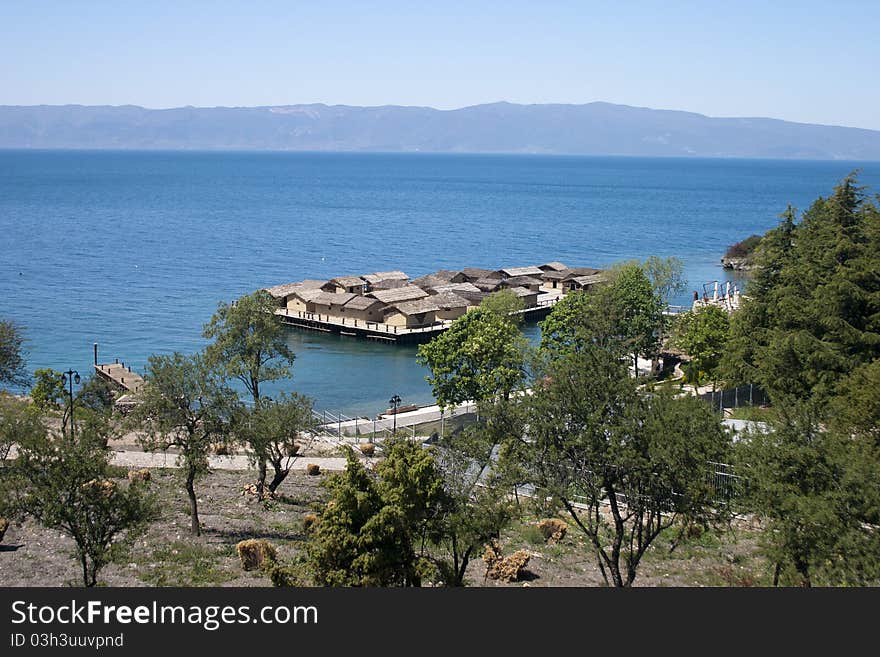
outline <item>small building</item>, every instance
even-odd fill
[[[548,262],[538,266],[540,270],[546,273],[551,271],[558,272],[563,272],[569,270],[569,266],[557,261],[552,262]]]
[[[369,296],[389,305],[396,303],[421,299],[427,297],[428,293],[420,288],[412,285],[402,287],[388,290],[378,290],[368,293]]]
[[[264,289],[267,292],[275,299],[278,304],[279,308],[290,308],[290,303],[292,299],[297,293],[309,290],[318,290],[328,282],[325,280],[305,280],[298,282],[288,283]],[[300,299],[294,300],[294,305],[301,303]],[[304,303],[301,309],[305,309]]]
[[[473,283],[480,291],[487,293],[491,293],[502,289],[503,282],[501,278],[486,277],[475,281]]]
[[[471,304],[468,300],[451,291],[445,291],[428,297],[429,301],[435,304],[438,308],[435,314],[437,320],[453,320],[463,315]]]
[[[571,275],[571,272],[567,270],[546,270],[541,277],[541,289],[549,291],[562,289],[562,283],[567,277]]]
[[[494,273],[503,279],[525,276],[533,277],[539,280],[544,272],[537,267],[531,266],[527,267],[515,267],[501,269]]]
[[[290,312],[312,312],[309,305],[315,297],[326,293],[319,288],[301,288],[291,293],[287,298],[286,309]]]
[[[330,279],[322,288],[325,292],[336,293],[365,294],[368,290],[369,284],[361,276],[344,276]]]
[[[436,313],[441,309],[433,302],[431,297],[394,303],[385,306],[384,315],[384,323],[389,325],[406,328],[420,328],[433,325],[437,322]]]
[[[358,295],[350,299],[342,308],[343,316],[347,319],[359,320],[366,322],[374,322],[378,323],[383,321],[384,315],[383,311],[385,306],[382,302],[374,298]]]
[[[367,292],[376,289],[389,289],[394,286],[390,281],[398,281],[397,286],[405,284],[409,279],[407,274],[398,270],[392,271],[376,272],[360,276],[368,285]]]
[[[307,312],[338,318],[345,317],[344,306],[358,295],[351,293],[335,293],[320,291],[311,293],[311,297],[307,304]]]
[[[507,288],[522,287],[537,292],[539,291],[542,284],[542,281],[538,278],[523,275],[521,276],[510,277],[502,281],[502,287]]]
[[[445,292],[451,292],[468,301],[470,305],[475,306],[480,304],[482,300],[487,294],[472,283],[466,282],[461,283],[451,283],[434,287],[427,290],[431,294],[441,294]]]
[[[591,275],[573,275],[567,278],[563,282],[563,291],[566,293],[579,290],[587,290],[593,287],[593,286],[606,280],[604,274],[599,273]]]

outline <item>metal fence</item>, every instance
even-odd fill
[[[722,411],[725,409],[732,409],[750,406],[759,406],[766,405],[770,403],[769,397],[765,391],[754,384],[729,389],[700,394],[699,398],[707,402],[715,409]]]

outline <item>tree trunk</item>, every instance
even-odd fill
[[[194,489],[195,472],[191,468],[188,472],[186,482],[186,489],[189,497],[191,517],[191,530],[194,535],[200,536],[200,525],[198,515],[198,507],[196,495]]]
[[[274,471],[274,475],[273,479],[268,486],[270,493],[274,493],[276,490],[286,478],[289,473],[289,469],[282,468],[280,460],[279,462],[273,461],[272,463]],[[265,470],[263,476],[265,481]],[[265,462],[264,467],[265,469]]]
[[[777,562],[775,565],[773,580],[773,586],[778,587],[781,570],[781,562]]]
[[[637,379],[638,377],[638,354],[637,352],[633,354],[634,362],[634,375]]]
[[[461,558],[461,563],[457,570],[455,586],[464,586],[464,579],[466,570],[470,560],[470,556],[474,547],[470,545]]]
[[[87,558],[84,554],[80,557],[82,569],[83,581],[85,587],[90,587],[94,586],[96,577],[90,577]]]
[[[262,459],[259,463],[258,470],[258,480],[256,484],[258,499],[262,500],[264,498],[265,484],[267,476],[267,467],[266,460]]]

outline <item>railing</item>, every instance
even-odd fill
[[[371,419],[347,416],[341,413],[336,413],[325,411],[313,411],[314,417],[320,421],[320,430],[341,440],[348,438],[357,438],[368,435],[373,439],[382,439],[395,436],[394,430],[387,425],[394,420],[384,419]],[[397,425],[397,432],[408,434],[412,438],[416,437],[415,426]]]

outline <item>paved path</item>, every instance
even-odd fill
[[[172,453],[148,453],[137,451],[115,451],[112,458],[112,463],[118,466],[134,468],[172,468],[177,467],[177,455]],[[305,471],[308,464],[318,464],[322,471],[344,471],[347,459],[338,457],[316,457],[302,456],[296,458],[291,466],[291,470]],[[246,455],[231,455],[229,456],[213,456],[208,459],[211,469],[241,471],[254,470]]]

